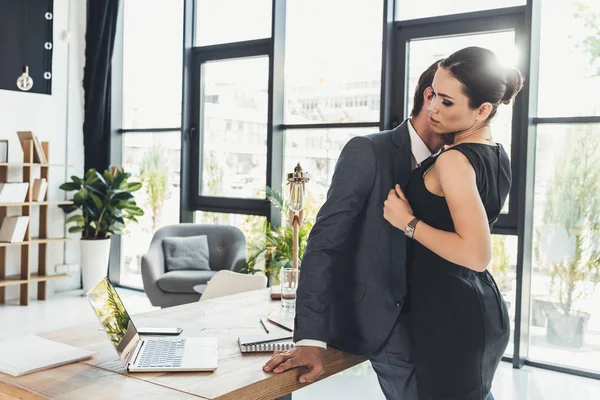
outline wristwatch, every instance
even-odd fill
[[[414,236],[415,228],[417,224],[420,220],[419,219],[415,217],[406,225],[405,232],[404,232],[407,237],[412,239]]]

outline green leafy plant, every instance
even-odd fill
[[[139,182],[127,182],[131,175],[118,167],[114,167],[110,170],[106,170],[101,174],[94,169],[90,169],[83,178],[72,176],[72,181],[61,185],[60,189],[67,191],[76,191],[72,199],[73,204],[58,206],[68,215],[78,211],[82,212],[70,216],[66,222],[75,224],[68,229],[70,233],[82,232],[82,239],[106,239],[115,234],[120,234],[124,228],[127,220],[138,222],[136,217],[144,215],[143,210],[137,206],[132,192],[139,190],[143,185]]]
[[[264,272],[267,277],[273,276],[277,278],[281,268],[293,266],[293,229],[290,225],[275,227],[265,221],[265,241],[256,244],[250,249],[251,253],[247,260],[245,268],[239,272],[251,274],[263,271],[255,267],[262,256],[265,260],[265,268]],[[307,245],[309,235],[314,223],[309,216],[309,210],[305,209],[304,224],[299,228],[298,235],[299,244],[298,253],[299,262],[301,260]],[[266,189],[266,195],[270,202],[284,212],[288,210],[288,204],[281,194],[267,186]]]

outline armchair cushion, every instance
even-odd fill
[[[157,284],[164,292],[173,293],[188,293],[192,294],[196,293],[193,289],[194,286],[201,284],[206,284],[216,273],[216,271],[186,270],[169,271],[163,275],[158,279]]]
[[[199,270],[210,271],[209,256],[209,248],[206,234],[197,236],[179,237],[168,237],[164,238],[162,243],[165,260],[165,267],[167,271],[186,270]]]

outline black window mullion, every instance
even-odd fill
[[[284,83],[285,49],[286,15],[286,0],[272,0],[272,38],[270,51],[269,72],[269,108],[267,148],[267,185],[279,193],[283,193],[284,161],[284,129],[283,125],[285,108]],[[273,227],[281,225],[281,210],[270,203],[267,219]]]
[[[214,196],[210,197],[206,196],[201,196],[196,199],[194,203],[194,209],[200,211],[207,211],[225,213],[232,213],[264,216],[268,217],[270,210],[270,205],[268,201],[261,199],[246,199],[240,198],[218,197]]]
[[[181,176],[180,193],[180,222],[185,223],[193,222],[194,218],[192,206],[192,198],[194,183],[194,163],[197,158],[194,145],[195,137],[193,133],[198,130],[195,124],[196,113],[193,107],[193,100],[195,84],[195,75],[193,72],[193,67],[194,59],[192,51],[194,38],[195,0],[184,0],[184,15],[182,71],[182,95],[181,148],[181,157],[180,172]]]
[[[270,55],[272,39],[268,38],[266,39],[250,40],[250,41],[230,43],[193,48],[194,53],[202,62],[209,61],[222,60],[236,58],[243,58],[257,56]]]
[[[279,129],[284,130],[293,130],[322,129],[330,129],[353,128],[379,127],[380,123],[379,121],[375,122],[359,122],[337,123],[324,123],[292,124],[283,124],[279,125]]]
[[[110,114],[111,122],[110,149],[106,149],[110,154],[111,165],[122,165],[123,161],[122,148],[122,136],[117,134],[117,127],[122,127],[123,117],[123,56],[124,48],[123,44],[124,40],[124,6],[122,1],[119,5],[119,10],[116,27],[115,38],[113,53],[110,84],[111,96],[111,110]],[[121,276],[121,235],[116,235],[115,239],[111,241],[110,250],[108,274],[109,277],[115,285],[120,286]]]
[[[531,118],[530,123],[535,125],[546,124],[600,124],[600,116],[575,116],[571,117],[537,117]]]
[[[525,78],[524,86],[519,98],[519,110],[525,118],[521,118],[520,125],[521,134],[517,137],[513,136],[513,142],[516,148],[512,155],[518,164],[517,174],[513,176],[513,187],[517,187],[518,192],[517,199],[518,236],[516,280],[515,315],[513,368],[520,368],[525,364],[529,352],[532,267],[533,218],[535,182],[536,127],[529,122],[530,117],[535,116],[537,112],[537,106],[539,63],[539,41],[541,6],[538,1],[533,2],[528,0],[522,28],[523,34],[517,36],[517,40],[522,40],[518,44],[523,52],[523,56],[521,68]]]
[[[398,21],[395,23],[397,27],[408,27],[432,25],[445,24],[454,24],[472,20],[491,19],[497,19],[506,16],[524,15],[526,12],[526,6],[514,6],[487,10],[467,12],[462,13],[420,18],[409,20]]]

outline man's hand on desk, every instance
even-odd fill
[[[308,383],[313,382],[324,373],[324,348],[313,346],[299,346],[287,351],[281,352],[275,352],[271,359],[263,366],[263,370],[267,372],[281,373],[290,369],[300,367],[306,367],[310,370],[298,378],[301,383]]]

